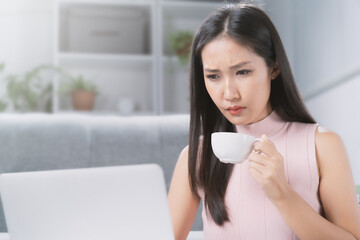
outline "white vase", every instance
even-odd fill
[[[134,112],[135,104],[133,100],[129,98],[123,98],[121,99],[120,99],[117,106],[120,113],[124,115],[128,115]]]

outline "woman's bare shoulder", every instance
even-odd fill
[[[339,150],[343,150],[345,149],[340,149],[338,148],[343,148],[344,146],[343,142],[340,136],[335,132],[325,128],[321,126],[318,126],[318,127],[315,134],[315,142],[317,150],[324,152],[324,151],[328,152],[329,151]]]
[[[180,153],[178,160],[178,163],[176,164],[179,164],[183,166],[187,166],[188,164],[188,157],[189,147],[188,145],[184,147]]]
[[[335,132],[320,126],[316,129],[315,138],[315,143],[317,160],[319,165],[320,174],[324,174],[324,171],[329,168],[335,168],[344,165],[348,166],[349,163],[345,146],[340,136]]]

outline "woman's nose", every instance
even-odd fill
[[[235,81],[232,79],[226,79],[224,83],[225,83],[224,90],[224,99],[230,101],[240,98],[240,94],[237,88]]]

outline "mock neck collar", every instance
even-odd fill
[[[268,116],[258,122],[247,125],[236,125],[236,131],[239,133],[247,134],[253,136],[257,138],[261,137],[261,135],[265,134],[269,137],[273,136],[281,130],[282,128],[286,123],[286,122],[282,120],[275,110],[273,110]]]

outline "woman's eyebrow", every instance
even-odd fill
[[[234,69],[239,68],[247,64],[251,63],[251,61],[244,61],[246,62],[241,62],[230,67],[230,69]],[[204,68],[204,71],[214,73],[219,72],[219,70],[218,69],[214,69]]]
[[[250,61],[244,61],[246,62],[241,62],[237,64],[230,67],[230,69],[234,69],[242,67],[244,65],[251,63]]]
[[[212,69],[204,68],[204,71],[209,72],[216,73],[214,72],[218,72],[220,71],[216,69]]]

